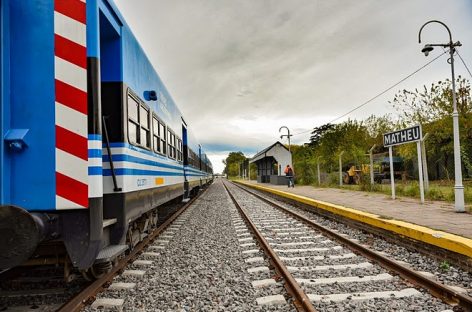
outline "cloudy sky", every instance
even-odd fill
[[[422,24],[431,19],[441,20],[450,27],[455,41],[459,40],[464,45],[458,51],[472,70],[472,1],[467,0],[180,0],[114,0],[151,60],[186,119],[212,159],[215,171],[220,173],[223,168],[221,161],[231,151],[242,151],[249,156],[280,139],[279,128],[286,125],[294,135],[292,143],[303,143],[308,141],[310,129],[331,121],[386,89],[442,53],[442,49],[436,49],[426,58],[420,51],[422,47],[418,42],[418,31]],[[342,119],[355,118],[361,119],[373,114],[379,115],[394,111],[388,102],[399,89],[412,89],[450,77],[450,67],[443,56],[396,88]],[[436,23],[425,27],[422,37],[424,43],[442,43],[449,39],[446,30]],[[456,62],[457,73],[472,79],[458,58]]]

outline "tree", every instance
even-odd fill
[[[304,184],[310,184],[315,182],[315,175],[314,168],[316,167],[314,153],[314,148],[308,144],[300,146],[296,145],[292,145],[291,152],[292,150],[292,155],[293,165],[297,181],[297,183]]]
[[[225,165],[224,173],[228,175],[230,177],[234,177],[239,175],[240,171],[240,164],[247,161],[248,160],[245,156],[241,151],[237,152],[230,152],[228,156],[223,162]]]
[[[341,152],[344,151],[344,158],[346,164],[350,162],[357,164],[364,162],[365,155],[369,147],[369,136],[367,129],[363,123],[356,120],[349,120],[335,125],[328,130],[324,132],[323,136],[319,139],[315,150],[314,155],[322,157],[324,163],[327,168],[337,169],[338,157]]]
[[[430,165],[429,168],[433,178],[440,178],[452,176],[453,170],[453,153],[452,98],[452,84],[450,80],[446,80],[433,83],[429,89],[425,85],[422,90],[415,89],[415,91],[404,90],[396,94],[391,104],[400,114],[400,123],[402,127],[410,126],[416,124],[421,124],[423,129],[423,134],[428,133],[430,136],[426,142],[426,147]],[[459,115],[461,150],[461,154],[464,165],[464,173],[472,172],[471,160],[472,152],[472,115],[470,81],[459,76],[456,83],[457,105]],[[416,156],[415,146],[410,144],[400,146],[398,150],[406,159],[413,160]]]
[[[372,115],[367,118],[364,122],[365,127],[367,132],[369,136],[369,146],[376,145],[374,152],[380,152],[384,150],[383,145],[383,134],[393,131],[396,127],[396,123],[392,121],[392,116],[389,114],[382,116],[378,116]]]
[[[311,147],[316,148],[320,142],[326,132],[333,129],[334,127],[334,125],[329,123],[327,124],[325,124],[319,127],[315,127],[311,133],[310,142],[307,144]]]

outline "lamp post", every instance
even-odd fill
[[[283,127],[280,127],[279,132],[280,133],[283,128],[287,129],[287,135],[281,135],[280,137],[281,139],[285,136],[288,138],[289,152],[291,151],[290,137],[291,137],[289,128],[285,126],[281,126]]]
[[[459,122],[459,116],[457,108],[455,88],[454,59],[455,47],[463,45],[458,41],[454,43],[452,39],[452,35],[450,30],[447,25],[440,21],[436,20],[427,21],[420,29],[418,35],[419,43],[421,43],[421,32],[425,26],[431,23],[438,23],[445,27],[449,35],[449,42],[442,44],[427,44],[423,47],[422,51],[426,56],[437,46],[445,48],[449,48],[450,57],[447,62],[451,65],[452,81],[453,112],[452,116],[453,118],[453,130],[454,152],[455,183],[454,189],[455,197],[455,212],[465,212],[464,193],[464,188],[462,182],[461,160],[460,151]]]

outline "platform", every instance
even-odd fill
[[[428,201],[424,204],[420,203],[418,199],[404,198],[392,200],[388,195],[330,188],[317,188],[310,186],[297,186],[293,188],[287,188],[287,186],[273,185],[251,181],[237,181],[264,190],[269,191],[283,197],[298,201],[359,222],[404,236],[467,256],[472,258],[472,213],[455,213],[452,203],[433,201]]]

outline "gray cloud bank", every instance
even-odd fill
[[[440,0],[404,0],[394,1],[380,0],[336,1],[306,0],[179,0],[158,1],[154,0],[115,0],[136,35],[199,139],[216,154],[227,147],[236,148],[250,152],[260,149],[278,139],[279,126],[286,125],[295,133],[305,130],[329,121],[368,99],[416,69],[428,61],[420,52],[421,47],[417,41],[418,28],[429,19],[440,19],[450,26],[456,39],[463,42],[462,56],[472,61],[472,45],[470,33],[472,28],[472,3],[467,0],[444,1]],[[444,57],[398,88],[413,88],[449,77],[449,68]],[[387,103],[393,96],[393,91],[349,117],[362,118],[373,113],[381,114],[392,110]],[[424,41],[444,42],[448,34],[438,26],[430,26],[424,33]],[[307,141],[308,134],[294,138],[295,142]],[[441,52],[437,50],[430,58]]]

